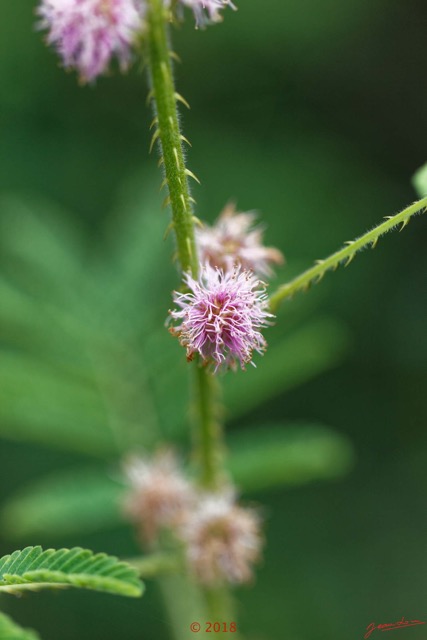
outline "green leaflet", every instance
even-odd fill
[[[240,431],[230,437],[229,444],[230,451],[229,468],[240,490],[253,492],[279,486],[297,486],[311,481],[332,479],[344,475],[352,468],[353,452],[348,439],[326,427],[302,424],[298,425],[261,425],[256,428]],[[114,479],[101,469],[89,469],[57,473],[36,483],[10,499],[3,509],[1,516],[1,525],[9,536],[26,539],[49,532],[49,536],[58,536],[98,530],[125,523],[121,508],[127,491],[125,483]]]
[[[48,531],[50,536],[57,536],[95,531],[117,525],[121,521],[120,514],[121,508],[120,504],[124,491],[124,486],[110,477],[105,470],[95,468],[58,472],[33,483],[14,497],[5,505],[1,517],[1,526],[7,534],[17,538],[29,539],[42,536]]]
[[[224,382],[224,394],[226,407],[233,418],[243,415],[250,411],[263,402],[278,394],[297,386],[333,367],[340,361],[347,347],[349,340],[348,332],[342,324],[331,318],[324,317],[313,321],[273,344],[260,361],[257,368],[249,367],[245,373],[239,372],[235,376],[229,375]]]
[[[229,468],[238,487],[246,491],[257,491],[283,485],[295,486],[318,480],[331,479],[342,476],[349,472],[354,462],[354,455],[349,439],[328,428],[317,425],[267,425],[259,425],[256,429],[238,431],[230,441],[230,449]]]
[[[412,178],[412,182],[420,198],[427,197],[427,163],[420,167],[417,171]]]
[[[51,203],[32,197],[30,206],[25,199],[18,196],[2,196],[0,200],[1,215],[0,220],[0,236],[2,240],[2,265],[8,273],[10,264],[18,268],[13,269],[13,274],[19,284],[37,287],[38,298],[48,301],[52,296],[66,302],[76,283],[82,278],[83,256],[85,251],[83,234],[76,233],[76,223],[64,214],[64,211]],[[47,286],[40,286],[40,276],[44,277]]]
[[[36,358],[12,351],[1,353],[0,364],[0,432],[14,439],[34,440],[67,448],[100,454],[108,454],[115,450],[115,443],[111,432],[108,428],[108,415],[96,386],[90,379],[85,381],[69,375],[55,367]]]
[[[40,640],[39,635],[35,631],[23,628],[16,624],[11,618],[4,614],[5,613],[0,612],[0,640]]]
[[[77,587],[131,597],[139,597],[143,591],[143,586],[137,575],[136,571],[129,565],[103,553],[95,554],[91,551],[79,548],[54,550],[48,549],[44,551],[40,546],[35,546],[16,551],[0,558],[0,592],[15,594],[28,590],[35,591],[46,588]]]

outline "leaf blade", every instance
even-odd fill
[[[130,597],[139,597],[143,591],[143,583],[139,580],[136,570],[128,564],[104,553],[95,554],[91,551],[79,548],[54,550],[50,549],[44,550],[39,546],[16,551],[0,559],[0,592],[16,594],[26,590],[36,591],[45,588],[57,588],[76,587],[115,594]]]

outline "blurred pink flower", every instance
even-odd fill
[[[41,0],[37,12],[40,17],[39,28],[48,30],[47,43],[55,46],[66,69],[77,69],[82,82],[90,82],[107,70],[113,57],[117,58],[123,71],[127,67],[131,58],[131,49],[145,25],[144,19],[149,7],[148,0]],[[220,10],[228,6],[235,9],[231,0],[177,0],[178,6],[192,9],[198,27],[203,27],[210,22],[217,22],[221,20]],[[164,0],[165,7],[169,9],[172,5],[171,0]]]
[[[229,368],[236,369],[239,363],[242,369],[251,361],[254,350],[261,354],[265,351],[267,344],[259,329],[270,325],[269,318],[273,317],[267,310],[267,297],[263,284],[253,274],[238,267],[228,272],[207,265],[202,269],[199,281],[194,280],[189,274],[184,277],[190,291],[186,293],[174,292],[174,302],[181,308],[170,312],[172,319],[180,321],[178,325],[170,329],[171,333],[179,338],[181,343],[187,350],[187,357],[189,361],[198,352],[205,363],[213,365],[215,370]]]
[[[194,499],[193,489],[179,468],[177,460],[170,450],[160,452],[151,459],[142,458],[135,456],[130,458],[125,465],[125,471],[131,486],[131,492],[128,496],[125,505],[126,515],[136,524],[144,541],[152,545],[162,528],[174,529],[181,525]]]
[[[223,493],[201,496],[197,508],[190,513],[182,529],[182,538],[185,543],[188,562],[191,570],[200,582],[207,585],[212,585],[228,582],[233,584],[249,582],[252,577],[252,565],[260,559],[262,543],[262,539],[260,531],[260,519],[254,510],[237,506],[232,492],[227,491]]]
[[[83,82],[90,82],[108,69],[111,59],[116,56],[123,70],[129,65],[131,48],[142,27],[142,16],[143,4],[138,0],[42,0],[37,12],[41,18],[40,27],[48,30],[47,42],[56,46],[66,68],[73,68],[77,70]]]
[[[258,275],[269,276],[273,274],[270,264],[281,264],[285,261],[282,253],[276,248],[262,246],[263,230],[260,226],[254,227],[256,216],[255,212],[237,212],[233,204],[229,204],[225,208],[213,226],[206,226],[197,229],[196,235],[200,259],[202,263],[208,262],[211,266],[220,268],[226,271],[232,269],[237,263],[245,269],[250,270]]]

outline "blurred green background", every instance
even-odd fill
[[[337,271],[310,293],[284,305],[271,337],[272,349],[257,369],[230,381],[229,428],[236,435],[250,427],[281,423],[325,424],[354,443],[355,461],[350,473],[332,480],[263,490],[245,497],[264,505],[268,544],[255,589],[242,589],[239,594],[242,628],[249,637],[294,640],[361,638],[367,625],[407,618],[427,619],[427,513],[425,508],[427,446],[426,219],[416,218],[404,232],[381,240],[376,250],[359,256],[349,269]],[[168,215],[160,210],[160,176],[148,152],[150,111],[146,106],[146,77],[135,68],[127,75],[100,79],[94,87],[79,87],[73,74],[65,74],[34,28],[34,1],[22,0],[2,5],[0,28],[0,241],[2,279],[0,286],[0,338],[3,362],[0,366],[1,500],[5,500],[46,473],[92,465],[98,437],[95,427],[89,448],[93,409],[87,396],[80,396],[78,425],[74,396],[63,399],[53,380],[43,378],[53,359],[68,375],[83,378],[72,341],[64,344],[57,326],[78,342],[79,330],[69,309],[79,308],[82,343],[106,317],[117,335],[124,331],[119,318],[124,295],[120,284],[128,273],[126,300],[131,300],[132,338],[145,345],[146,367],[160,379],[155,395],[169,389],[166,352],[179,360],[182,351],[159,335],[176,276],[169,261],[171,242],[159,246]],[[178,87],[193,109],[182,114],[183,127],[192,144],[187,161],[203,183],[194,188],[199,217],[212,221],[230,197],[243,209],[258,209],[267,223],[266,240],[283,250],[288,261],[276,278],[281,282],[416,199],[410,177],[427,158],[426,4],[418,0],[240,0],[238,12],[225,11],[223,25],[195,32],[191,18],[172,35],[183,64],[176,69]],[[95,594],[41,594],[0,603],[21,623],[38,629],[44,640],[168,638],[168,622],[152,583],[142,601],[128,601]],[[18,540],[6,525],[0,533],[1,554],[24,544],[81,545],[127,557],[138,550],[130,529],[108,522],[104,530],[53,534],[48,529]],[[121,450],[138,441],[138,416],[148,413],[135,390],[123,389],[129,432]],[[109,435],[103,435],[100,467],[116,473],[117,459]],[[101,368],[116,371],[117,354],[95,349]],[[64,255],[80,256],[79,286],[73,262],[54,253],[57,236],[63,239]],[[163,416],[165,434],[182,440],[182,427]],[[399,632],[415,639],[424,637],[422,627]],[[126,362],[121,380],[132,379],[135,364]],[[244,393],[260,387],[259,398],[248,402]],[[55,311],[58,299],[66,310],[60,321]],[[28,293],[32,304],[23,303],[17,291]],[[58,393],[58,413],[48,412]],[[145,274],[143,285],[137,280],[139,265]],[[180,360],[179,375],[184,380],[185,364]]]

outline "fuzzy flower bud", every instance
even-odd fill
[[[259,329],[270,325],[268,319],[274,317],[266,311],[267,297],[263,284],[250,272],[237,267],[231,272],[224,272],[206,265],[202,270],[199,281],[194,280],[188,273],[185,277],[185,281],[190,291],[186,293],[174,292],[174,302],[181,308],[170,312],[172,319],[180,321],[178,325],[170,329],[171,333],[179,338],[181,343],[187,350],[187,359],[191,360],[195,353],[199,353],[203,361],[214,366],[214,370],[230,368],[236,369],[239,363],[243,370],[246,364],[251,363],[254,350],[261,354],[265,351],[267,344]]]
[[[167,528],[172,529],[179,527],[183,521],[187,512],[194,500],[194,494],[193,489],[180,470],[176,459],[170,451],[164,451],[159,453],[151,460],[134,457],[129,459],[125,467],[127,476],[131,484],[132,490],[125,503],[125,511],[127,516],[135,522],[144,541],[150,545],[154,542],[160,530]]]
[[[245,269],[250,270],[258,275],[269,276],[273,274],[270,264],[282,264],[284,260],[282,253],[276,248],[263,246],[263,228],[254,226],[256,216],[254,212],[237,212],[233,204],[229,204],[224,209],[213,226],[206,226],[196,231],[196,236],[200,259],[202,263],[208,262],[211,266],[220,268],[226,271],[232,269],[237,263]]]
[[[223,494],[206,496],[201,498],[197,509],[190,514],[182,530],[182,536],[186,546],[188,562],[191,570],[199,581],[206,585],[215,585],[225,582],[236,584],[244,583],[250,581],[252,577],[252,565],[259,560],[262,543],[260,531],[260,519],[254,510],[240,507],[235,504],[234,497],[230,492]]]
[[[83,82],[90,82],[107,70],[112,58],[116,56],[123,70],[129,65],[131,47],[142,27],[142,16],[144,5],[140,0],[41,0],[37,13],[41,18],[40,27],[48,30],[47,42],[56,46],[66,68],[77,70]]]

